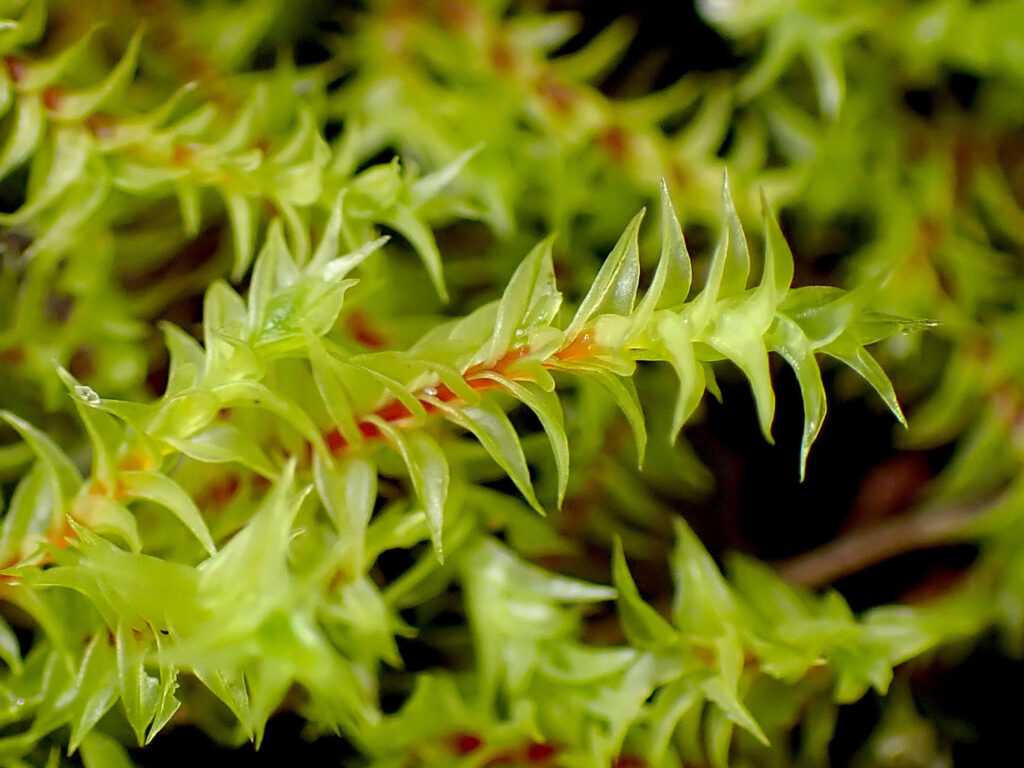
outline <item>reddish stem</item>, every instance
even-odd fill
[[[461,375],[468,386],[477,391],[497,389],[500,385],[488,375],[495,374],[515,380],[531,380],[527,375],[518,375],[512,370],[518,362],[530,353],[530,346],[524,345],[510,350],[492,365],[473,365]],[[546,368],[555,368],[560,362],[593,355],[595,340],[591,331],[587,329],[540,364]],[[461,402],[459,396],[446,384],[440,384],[417,391],[414,396],[428,413],[434,412],[438,409],[434,401],[448,402]],[[394,398],[375,410],[371,416],[390,424],[398,424],[412,418],[413,414],[405,404]],[[348,447],[348,442],[336,427],[324,434],[327,446],[332,453],[337,453]],[[358,430],[366,439],[382,437],[381,429],[369,418],[362,418],[357,423]]]

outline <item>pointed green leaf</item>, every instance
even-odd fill
[[[425,266],[439,298],[444,302],[448,302],[448,295],[444,280],[442,262],[433,234],[429,227],[408,206],[398,205],[381,222],[395,229],[409,241]]]
[[[770,444],[774,442],[771,431],[775,408],[775,395],[771,379],[767,349],[761,333],[747,325],[749,321],[741,309],[721,316],[708,340],[714,348],[738,366],[748,380],[756,402],[759,424],[763,435]]]
[[[259,445],[254,443],[251,437],[235,426],[221,422],[208,426],[184,439],[171,436],[162,436],[161,441],[188,457],[204,462],[236,462],[267,479],[276,478],[278,470]]]
[[[677,517],[672,519],[677,541],[671,557],[671,564],[675,589],[672,613],[675,626],[685,633],[700,637],[719,636],[732,626],[735,618],[736,604],[730,588],[722,576],[717,566],[697,537],[681,518]]]
[[[362,553],[367,527],[377,499],[377,485],[378,477],[376,467],[366,458],[354,454],[333,462],[314,456],[314,475],[317,489],[323,504],[343,541],[353,553],[353,559],[358,569],[362,569]]]
[[[797,324],[783,315],[779,314],[770,334],[772,349],[782,355],[796,375],[800,388],[804,411],[804,425],[800,453],[800,481],[804,479],[807,458],[811,447],[821,429],[827,408],[825,391],[819,368],[809,341]]]
[[[245,684],[244,675],[238,669],[202,668],[197,666],[191,671],[220,701],[224,703],[242,726],[248,738],[252,739],[254,735],[251,726],[251,709],[248,692]]]
[[[267,104],[267,87],[265,83],[257,83],[250,91],[248,97],[234,122],[224,134],[211,148],[217,155],[228,155],[241,152],[251,146],[259,123],[265,117]]]
[[[364,439],[359,429],[350,398],[342,382],[337,369],[320,339],[314,334],[306,330],[304,334],[315,383],[331,421],[350,446],[360,445]]]
[[[461,172],[464,167],[482,148],[484,144],[479,144],[462,153],[453,160],[437,170],[418,179],[410,185],[410,197],[414,205],[421,206],[431,201]]]
[[[668,362],[672,365],[679,380],[679,389],[674,408],[672,422],[669,433],[670,440],[675,441],[682,427],[699,405],[704,395],[706,381],[703,368],[696,359],[693,341],[687,320],[684,316],[667,313],[660,316],[656,331],[664,348]]]
[[[29,555],[35,550],[49,528],[64,519],[64,512],[53,496],[55,484],[48,479],[46,470],[42,462],[36,462],[19,480],[0,526],[0,555],[5,563]]]
[[[647,433],[643,412],[640,405],[635,385],[631,379],[623,379],[603,369],[597,368],[582,368],[588,377],[596,380],[609,394],[626,419],[632,431],[638,460],[638,468],[643,466],[646,451]]]
[[[825,353],[839,360],[847,365],[867,381],[875,390],[902,425],[906,426],[906,420],[901,409],[892,384],[884,370],[870,354],[859,344],[843,336],[820,348]]]
[[[531,409],[537,417],[546,433],[554,456],[558,477],[557,505],[560,509],[566,492],[569,470],[569,453],[568,438],[564,423],[564,419],[560,401],[556,393],[510,379],[492,372],[482,372],[479,377],[495,381],[510,394]]]
[[[689,679],[672,680],[656,694],[650,713],[651,728],[648,755],[649,762],[653,765],[661,765],[674,731],[682,718],[701,702],[702,696],[699,690]]]
[[[628,316],[632,313],[640,274],[638,243],[637,238],[644,211],[640,211],[631,221],[600,269],[595,280],[565,332],[566,339],[574,339],[584,330],[593,316],[604,313]]]
[[[82,477],[77,468],[52,439],[43,432],[9,411],[0,410],[0,418],[12,426],[32,449],[52,476],[55,486],[56,496],[66,499],[73,495],[82,484]]]
[[[20,79],[20,85],[23,90],[32,92],[41,90],[53,84],[64,75],[69,68],[75,65],[86,50],[94,34],[103,25],[94,22],[79,38],[72,43],[62,47],[58,53],[49,58],[32,62],[25,70]]]
[[[122,92],[134,74],[139,49],[144,31],[140,29],[133,36],[120,60],[103,81],[93,87],[67,94],[61,101],[58,112],[61,118],[71,121],[80,120],[103,106],[115,96]]]
[[[72,126],[60,126],[53,129],[51,147],[47,153],[37,153],[31,168],[28,194],[22,207],[10,214],[0,214],[0,222],[11,225],[25,222],[38,214],[66,193],[69,187],[81,178],[92,149],[90,134],[84,129]]]
[[[74,501],[71,514],[73,519],[91,530],[106,536],[115,536],[133,552],[141,551],[142,543],[136,518],[126,507],[111,497],[92,493],[82,493]]]
[[[128,720],[140,746],[144,743],[146,730],[156,712],[159,693],[159,681],[147,673],[144,666],[146,650],[146,644],[138,639],[131,628],[120,622],[116,630],[115,645],[121,702]]]
[[[265,325],[268,306],[282,286],[279,280],[279,264],[289,258],[287,246],[285,242],[280,219],[274,218],[268,227],[263,246],[255,260],[251,276],[247,295],[248,315],[247,326],[253,342],[257,340]]]
[[[641,301],[636,314],[638,327],[642,330],[647,326],[654,311],[658,309],[668,309],[680,307],[685,301],[689,293],[692,279],[692,269],[690,259],[681,228],[670,198],[667,186],[662,179],[661,184],[661,235],[662,245],[660,259],[649,289]]]
[[[546,514],[536,497],[519,437],[507,416],[495,403],[485,399],[476,406],[455,406],[435,398],[428,398],[429,402],[448,420],[472,433],[500,467],[505,471],[530,505],[541,514]]]
[[[845,97],[845,78],[842,49],[839,45],[829,45],[821,44],[806,47],[806,59],[813,75],[820,107],[823,114],[833,118],[837,115]]]
[[[792,283],[794,272],[794,264],[792,252],[782,233],[776,217],[769,204],[765,194],[762,189],[761,198],[764,218],[765,256],[765,266],[762,284],[769,283],[773,284],[776,296],[775,304],[781,302],[786,295]]]
[[[211,555],[216,552],[216,548],[204,519],[191,497],[175,482],[168,476],[147,471],[127,471],[120,473],[119,478],[123,492],[127,497],[146,499],[167,508],[186,526]]]
[[[15,634],[8,623],[0,616],[0,657],[7,665],[11,672],[15,675],[20,674],[23,665],[19,643]]]
[[[74,701],[72,705],[70,721],[71,731],[68,744],[68,753],[73,753],[115,702],[117,694],[116,663],[112,649],[106,640],[106,630],[95,634],[85,649],[73,689]]]
[[[43,133],[44,119],[43,107],[39,98],[27,95],[18,97],[15,121],[0,152],[0,179],[5,178],[9,173],[27,160],[35,150]]]
[[[253,201],[247,196],[241,193],[227,193],[224,197],[234,238],[234,249],[235,255],[231,273],[232,280],[237,281],[241,280],[251,264],[255,250],[256,224],[256,218]]]
[[[499,303],[493,336],[490,341],[490,351],[483,364],[492,364],[515,345],[517,333],[521,329],[549,323],[557,312],[561,302],[561,295],[556,288],[551,253],[553,238],[549,237],[533,248],[514,273]]]
[[[136,768],[125,750],[115,739],[95,730],[88,733],[83,739],[81,745],[82,760],[85,768]]]
[[[449,486],[449,467],[445,454],[433,439],[421,432],[413,432],[407,435],[386,421],[376,416],[369,416],[366,421],[375,425],[387,439],[401,454],[409,471],[412,483],[425,512],[434,547],[439,559],[443,559],[442,535],[444,523],[444,512]]]
[[[65,369],[58,365],[57,372],[72,396],[79,416],[86,428],[92,447],[93,472],[107,488],[113,488],[116,483],[116,467],[114,455],[122,436],[112,416],[95,408],[100,399],[96,392],[90,388],[82,385]]]
[[[160,673],[159,689],[157,693],[157,707],[150,728],[145,740],[145,744],[149,744],[170,720],[177,711],[181,704],[174,694],[178,687],[177,680],[177,669],[166,663],[164,659],[164,652],[161,642],[159,632],[154,636],[157,647]]]
[[[644,650],[663,648],[676,642],[678,634],[667,621],[642,599],[629,571],[620,539],[616,536],[612,567],[613,583],[617,592],[617,605],[623,632],[631,645]]]
[[[205,353],[195,338],[171,323],[161,322],[159,326],[163,332],[166,346],[169,354],[169,363],[168,380],[165,390],[165,396],[173,395],[195,386],[201,373],[205,367]]]
[[[739,639],[732,637],[721,637],[716,642],[718,674],[705,681],[702,688],[707,698],[721,708],[732,722],[748,731],[763,744],[768,745],[767,738],[739,697],[738,686],[744,663],[744,654]]]
[[[189,238],[194,238],[198,235],[202,219],[200,204],[199,186],[190,180],[182,180],[175,185],[175,193],[179,204],[184,232]]]
[[[736,210],[727,174],[723,177],[722,196],[722,203],[725,219],[725,232],[727,232],[728,256],[725,260],[721,283],[718,293],[718,298],[727,298],[745,291],[750,269],[750,255],[744,231]]]

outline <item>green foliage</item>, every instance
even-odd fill
[[[0,765],[130,766],[128,752],[187,722],[227,745],[261,744],[269,718],[283,708],[301,714],[312,733],[340,732],[372,767],[474,765],[630,766],[825,765],[839,707],[890,688],[904,663],[999,625],[1014,645],[1024,637],[1019,320],[1020,185],[1000,165],[1020,121],[1020,2],[699,2],[700,13],[746,57],[729,73],[691,73],[666,88],[611,99],[602,87],[633,39],[633,23],[619,20],[583,44],[577,18],[524,4],[373,2],[357,9],[267,0],[144,3],[0,0],[0,463],[4,508],[0,532]],[[926,492],[929,505],[986,504],[949,538],[980,542],[982,559],[956,589],[925,605],[881,605],[856,615],[839,592],[812,593],[747,556],[720,568],[673,506],[713,482],[684,436],[722,376],[747,380],[763,437],[772,441],[777,357],[793,371],[803,406],[799,477],[826,417],[822,359],[869,387],[906,427],[893,383],[867,347],[871,344],[913,402],[906,445],[960,443],[952,461]],[[947,66],[973,74],[981,83],[973,112],[942,104],[934,125],[909,113],[889,73],[929,87]],[[816,236],[844,217],[864,221],[868,233],[835,277],[815,275],[786,240],[820,253]],[[864,760],[914,732],[942,751],[899,684]],[[445,661],[435,669],[403,673],[402,640],[414,638]],[[642,593],[632,574],[656,565],[671,572],[671,595]],[[328,16],[340,25],[307,64],[311,30]]]

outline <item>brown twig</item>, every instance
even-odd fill
[[[823,587],[878,563],[912,551],[953,543],[964,539],[970,527],[984,514],[998,507],[1006,496],[1002,494],[959,504],[929,504],[915,512],[866,527],[855,529],[818,548],[774,564],[775,569],[782,578],[791,584],[812,587]]]

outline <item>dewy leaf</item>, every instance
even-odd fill
[[[536,497],[519,437],[505,413],[494,402],[484,399],[476,406],[454,406],[435,398],[429,398],[428,402],[435,406],[448,420],[472,433],[500,467],[505,471],[530,505],[541,514],[546,514]]]
[[[164,475],[146,471],[126,471],[119,474],[119,480],[125,495],[129,497],[146,499],[165,507],[179,519],[199,541],[210,555],[216,554],[216,548],[204,519],[189,494],[170,478]]]
[[[639,253],[637,238],[644,211],[640,211],[631,221],[600,269],[596,278],[566,330],[566,338],[572,340],[583,332],[592,317],[604,313],[628,316],[632,313],[640,275]]]
[[[422,432],[414,432],[407,435],[384,420],[376,416],[370,416],[366,420],[375,425],[387,439],[401,454],[406,464],[416,493],[424,509],[434,547],[439,559],[443,559],[442,535],[444,523],[444,512],[449,486],[449,466],[444,453],[434,440]]]
[[[533,248],[514,273],[499,303],[494,332],[490,342],[490,351],[483,364],[492,364],[514,346],[518,330],[536,325],[545,325],[553,319],[561,303],[561,294],[556,290],[551,254],[553,238],[549,237]]]
[[[72,396],[75,404],[76,410],[89,435],[93,450],[93,462],[94,472],[107,488],[114,488],[116,481],[116,469],[113,455],[117,448],[121,438],[121,432],[110,415],[95,408],[95,404],[99,401],[99,397],[91,388],[82,386],[66,369],[58,365],[57,372]]]

